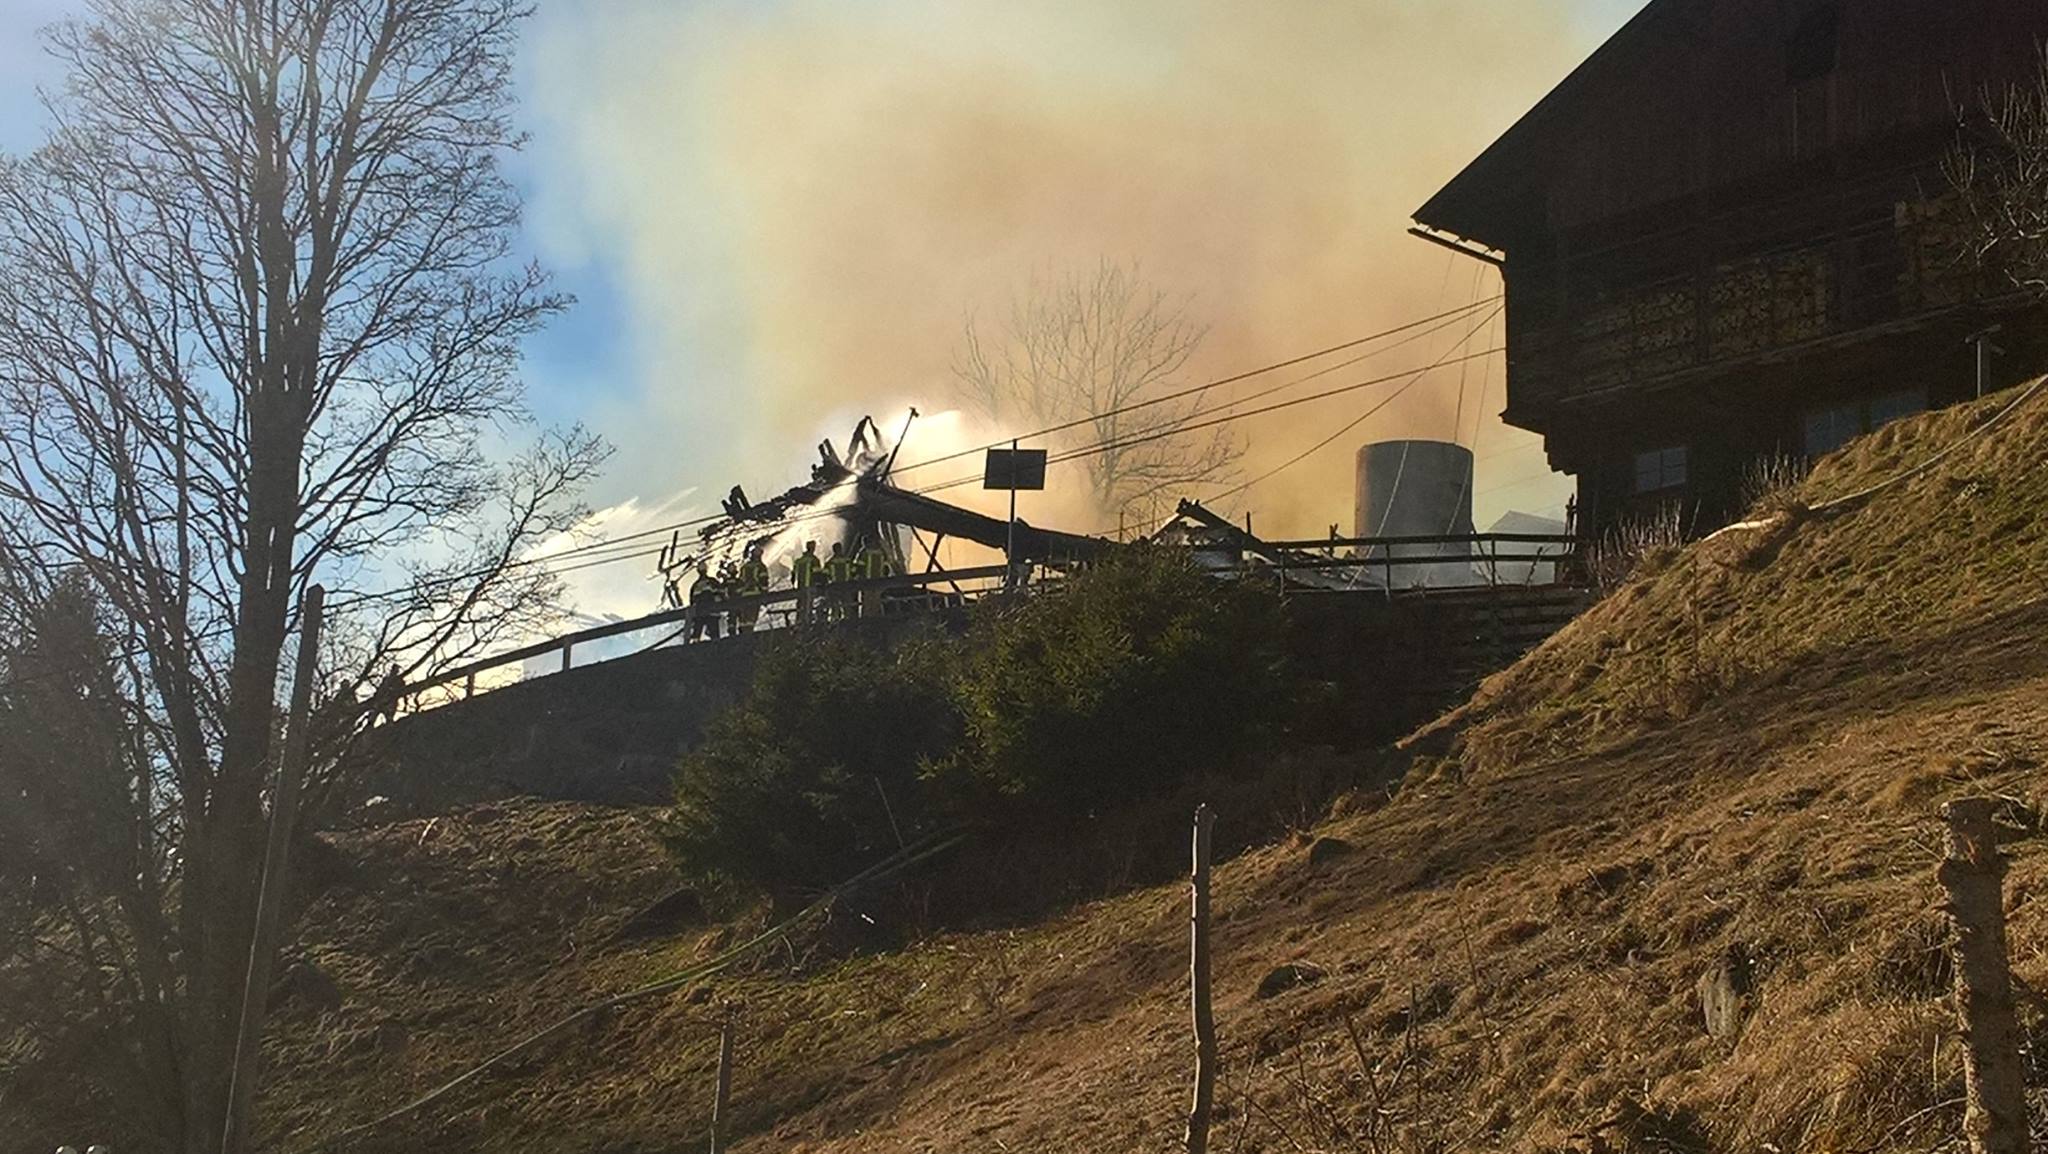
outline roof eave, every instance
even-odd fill
[[[1554,117],[1560,115],[1572,99],[1606,68],[1607,64],[1677,6],[1682,0],[1650,0],[1645,6],[1413,214],[1413,220],[1423,227],[1475,241],[1497,250],[1507,249],[1510,229],[1501,226],[1499,205],[1530,191],[1524,186],[1501,191],[1502,181],[1515,181],[1517,173],[1531,176],[1533,158],[1525,157],[1522,143]]]

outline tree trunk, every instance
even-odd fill
[[[186,1042],[182,1065],[186,1092],[185,1149],[191,1154],[214,1154],[223,1134],[241,998],[259,892],[264,832],[261,805],[264,776],[274,753],[279,662],[286,639],[298,510],[302,433],[294,424],[292,399],[278,390],[253,394],[249,411],[249,512],[244,524],[243,560],[221,760],[196,841],[204,872],[186,884],[183,900],[197,908],[197,938],[186,1001]]]

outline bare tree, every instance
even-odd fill
[[[1967,254],[1980,267],[2034,297],[2048,297],[2048,57],[2033,79],[1983,94],[1978,115],[1964,117],[1959,142],[1947,158],[1947,177],[1962,203]]]
[[[166,1150],[217,1149],[263,843],[263,795],[273,761],[281,653],[303,588],[318,574],[339,616],[331,748],[348,739],[360,690],[394,664],[416,677],[535,624],[558,589],[545,570],[515,563],[525,550],[579,518],[574,496],[605,450],[582,430],[539,433],[525,450],[519,342],[565,304],[538,269],[512,260],[519,207],[498,166],[520,139],[510,124],[509,62],[525,0],[95,0],[91,18],[50,29],[49,46],[70,72],[66,89],[48,101],[53,127],[44,148],[0,163],[0,543],[17,600],[81,580],[113,654],[103,684],[72,686],[80,699],[114,694],[135,745],[127,751],[118,876],[139,878],[139,896],[86,870],[67,874],[65,899],[91,914],[50,935],[38,959],[95,986],[109,970],[137,976],[105,987],[121,1063],[100,1071],[102,1083]]]
[[[992,420],[1058,428],[1054,445],[1085,462],[1094,501],[1111,516],[1167,491],[1228,481],[1246,446],[1225,424],[1195,430],[1204,394],[1133,407],[1175,392],[1179,376],[1207,333],[1205,328],[1188,317],[1185,304],[1146,284],[1139,268],[1104,260],[1091,272],[1070,271],[1048,279],[1034,278],[1025,294],[1014,301],[1002,330],[987,337],[970,317],[953,368],[967,401]]]

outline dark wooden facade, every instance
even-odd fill
[[[1993,384],[2013,380],[2044,362],[2032,314],[1958,257],[1961,230],[1941,167],[1962,110],[1977,106],[1980,92],[2032,77],[2048,27],[2048,0],[1656,0],[1416,214],[1420,229],[1502,263],[1508,293],[1508,423],[1544,434],[1552,466],[1579,478],[1581,522],[1594,529],[1657,505],[1677,503],[1703,528],[1737,512],[1744,473],[1758,457],[1807,455],[1913,408],[1950,403],[1975,392],[1975,357],[1965,338],[1994,320],[2006,322]]]

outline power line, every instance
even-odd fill
[[[1449,353],[1465,347],[1479,330],[1489,325],[1498,313],[1497,309],[1469,332],[1434,363],[1414,372],[1398,389],[1368,408],[1363,413],[1307,449],[1272,469],[1219,495],[1216,499],[1223,500],[1237,495],[1303,461],[1344,436],[1389,405],[1431,372],[1450,362]],[[1477,358],[1489,357],[1503,350],[1499,348],[1491,348],[1483,352],[1458,358],[1458,364]]]
[[[1503,350],[1494,348],[1452,359],[1448,354],[1466,346],[1479,329],[1488,326],[1498,314],[1498,308],[1435,361],[1420,369],[1372,378],[1239,413],[1224,412],[1237,405],[1290,388],[1332,370],[1326,369],[1203,412],[1226,413],[1211,420],[1154,428],[1143,433],[1084,446],[1051,457],[1048,463],[1064,463],[1180,434],[1215,427],[1407,378],[1401,387],[1324,440],[1280,466],[1222,494],[1220,499],[1233,496],[1314,454],[1390,404],[1429,373],[1450,363],[1464,364],[1491,356]],[[721,516],[709,516],[541,557],[515,559],[501,566],[423,579],[394,589],[337,598],[330,607],[337,611],[376,601],[394,599],[527,565],[552,563],[566,557],[579,558],[576,564],[554,567],[551,572],[558,575],[660,556],[667,546],[619,548],[630,540],[719,520]],[[837,509],[807,511],[775,523],[784,528],[811,520],[838,516]],[[912,491],[920,496],[975,483],[979,476],[966,476]],[[59,675],[60,671],[8,679],[0,688],[7,688]],[[192,641],[216,640],[233,632],[232,625],[193,635]],[[121,660],[147,655],[147,645],[117,652]],[[1333,368],[1345,367],[1365,358],[1357,358]],[[1466,310],[1453,310],[1448,316],[1459,316]]]
[[[1037,438],[1087,425],[1103,417],[1142,410],[1404,334],[1407,338],[1242,397],[1190,414],[1195,418],[1223,414],[1204,421],[1171,420],[1133,435],[1109,438],[1054,455],[1048,463],[1064,463],[1258,416],[1402,379],[1408,372],[1373,378],[1241,412],[1230,411],[1388,352],[1450,326],[1480,308],[1500,300],[1498,295],[1381,331],[1257,368],[1028,433],[1022,438]],[[547,565],[556,576],[661,555],[667,547],[634,543],[721,520],[722,513],[688,519],[544,555],[508,559],[502,564],[421,579],[391,589],[337,597],[329,606],[335,612],[374,602],[395,600],[534,565]],[[1008,439],[896,467],[895,472],[905,472],[974,455],[1007,443]],[[1497,349],[1451,361],[1441,357],[1364,415],[1369,417],[1435,368],[1492,355]],[[912,491],[926,496],[976,482],[979,476],[966,476]],[[777,523],[784,526],[838,515],[836,510],[811,510]],[[233,633],[232,625],[191,635],[193,643],[215,640]],[[59,675],[63,671],[9,678],[0,689]],[[115,652],[115,658],[125,660],[148,655],[148,645]],[[1453,349],[1464,347],[1473,335],[1470,331]],[[1227,493],[1239,493],[1257,480]]]
[[[1161,428],[1139,435],[1102,442],[1048,457],[1048,464],[1063,463],[1169,437],[1202,430],[1397,381],[1408,381],[1386,401],[1391,401],[1426,374],[1444,365],[1488,357],[1504,350],[1494,348],[1455,359],[1445,357],[1419,370],[1410,370],[1363,380],[1312,394],[1209,420]],[[964,477],[915,491],[920,495],[944,490],[975,482],[981,478],[977,475]],[[1223,496],[1240,491],[1247,486],[1240,486]],[[1385,402],[1366,413],[1376,412]]]
[[[1471,304],[1269,365],[1180,390],[1060,423],[1041,429],[906,465],[897,466],[895,472],[904,472],[975,455],[989,449],[1007,446],[1013,439],[1035,439],[1089,424],[1105,416],[1130,412],[1184,398],[1290,367],[1416,329],[1435,322],[1468,314],[1491,301],[1476,301]]]
[[[1556,476],[1564,476],[1555,470],[1546,468],[1545,470],[1528,474],[1495,484],[1476,493],[1475,497],[1488,495],[1525,484],[1533,481]]]
[[[1405,333],[1413,334],[1401,340],[1205,411],[1215,413],[1268,396],[1388,352],[1451,326],[1477,309],[1502,298],[1498,295],[1345,342],[1241,373],[1024,434],[1015,439],[1033,439],[1078,427],[1109,416],[1132,412],[1256,377]],[[338,610],[373,601],[398,599],[427,588],[440,588],[527,565],[551,565],[560,573],[594,566],[559,567],[561,560],[595,555],[637,541],[724,520],[724,514],[707,514],[540,556],[514,559],[501,565],[425,579],[407,586],[337,599],[333,607]],[[1010,437],[995,442],[895,467],[892,473],[903,473],[1008,445]],[[608,555],[593,563],[606,564],[658,555],[659,547]],[[1057,458],[1055,463],[1115,450],[1124,445],[1105,443]],[[914,491],[921,495],[970,484],[979,477],[965,477]],[[1159,435],[1147,435],[1126,443],[1135,444],[1194,429],[1180,427],[1166,432],[1163,424]],[[783,521],[787,524],[809,518],[805,515]],[[1270,407],[1243,415],[1250,416],[1271,411]],[[1352,388],[1384,382],[1365,382]]]
[[[1409,378],[1397,395],[1437,367],[1487,358],[1504,350],[1493,348],[1453,359],[1447,353],[1429,366],[1354,382],[1308,395],[1237,413],[1225,413],[1245,401],[1227,402],[1194,415],[1225,414],[1206,421],[1163,423],[1138,434],[1108,439],[1049,456],[1048,464],[1065,463],[1171,437],[1207,429]],[[980,474],[970,474],[910,491],[916,495],[930,495],[981,481]],[[617,557],[606,558],[556,570],[563,573],[639,557],[659,555],[663,550],[656,548]],[[782,527],[838,516],[838,509],[811,510],[774,523]],[[661,531],[670,531],[724,519],[717,515],[665,527]],[[1269,389],[1246,400],[1278,392],[1312,378],[1308,377]],[[1450,351],[1467,346],[1476,329],[1467,332]]]
[[[1453,431],[1453,442],[1457,442],[1462,435],[1462,420],[1465,404],[1469,364],[1460,366],[1456,409],[1454,414]],[[1477,296],[1486,266],[1480,263],[1475,269],[1470,295],[1474,298],[1474,307],[1477,307]],[[1476,449],[1477,429],[1475,424],[1474,446]]]
[[[1490,366],[1482,377],[1482,387],[1475,417],[1472,445],[1476,455],[1480,434],[1484,424],[1486,400],[1490,390],[1491,375]],[[1489,337],[1491,337],[1493,322],[1489,322]],[[1462,399],[1462,377],[1461,379],[1461,401]]]

